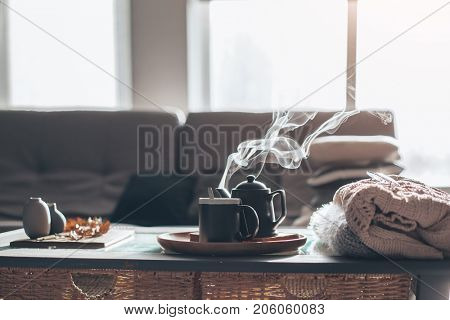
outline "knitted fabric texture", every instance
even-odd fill
[[[375,181],[370,178],[343,186],[335,194],[333,203],[341,207],[345,213],[345,220],[349,230],[367,247],[380,254],[392,257],[421,258],[442,258],[450,252],[450,195],[443,191],[427,186],[420,182],[397,176],[391,176],[397,183]],[[349,233],[345,233],[347,238]]]

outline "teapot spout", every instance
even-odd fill
[[[217,188],[215,189],[222,199],[223,198],[231,198],[231,195],[228,190],[227,190],[223,188]]]

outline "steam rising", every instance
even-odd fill
[[[349,111],[344,110],[334,114],[332,117],[320,125],[315,131],[310,134],[300,143],[286,135],[289,132],[303,126],[317,115],[317,112],[274,112],[272,123],[265,135],[263,139],[250,140],[240,143],[236,152],[228,156],[226,167],[218,188],[228,189],[228,183],[232,175],[241,168],[250,169],[255,169],[254,175],[258,177],[263,168],[262,164],[257,170],[257,164],[262,163],[276,163],[284,168],[291,169],[296,169],[300,167],[302,160],[308,157],[310,147],[315,138],[323,133],[334,134],[339,128],[349,117],[359,113],[358,109]],[[392,116],[390,113],[378,112],[370,112],[378,117],[386,124],[392,121]]]

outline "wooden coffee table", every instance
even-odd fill
[[[148,299],[222,299],[231,298],[240,299],[269,298],[274,299],[319,298],[396,298],[393,291],[399,292],[398,298],[405,298],[409,284],[415,288],[416,299],[449,299],[450,260],[428,261],[415,260],[359,259],[327,256],[311,253],[313,237],[308,230],[288,228],[282,230],[288,232],[299,232],[310,239],[297,255],[283,254],[247,257],[203,257],[163,253],[156,241],[157,234],[195,230],[195,227],[167,227],[143,228],[137,227],[134,239],[107,249],[14,249],[9,247],[10,242],[24,237],[23,229],[0,234],[0,298],[47,298],[66,299],[89,298]],[[389,289],[390,284],[394,289]]]

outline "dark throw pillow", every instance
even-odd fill
[[[194,196],[195,178],[188,176],[182,176],[178,177],[174,176],[156,176],[146,177],[132,176],[129,181],[111,217],[111,222],[133,224],[143,226],[174,225],[190,224],[188,212]]]

